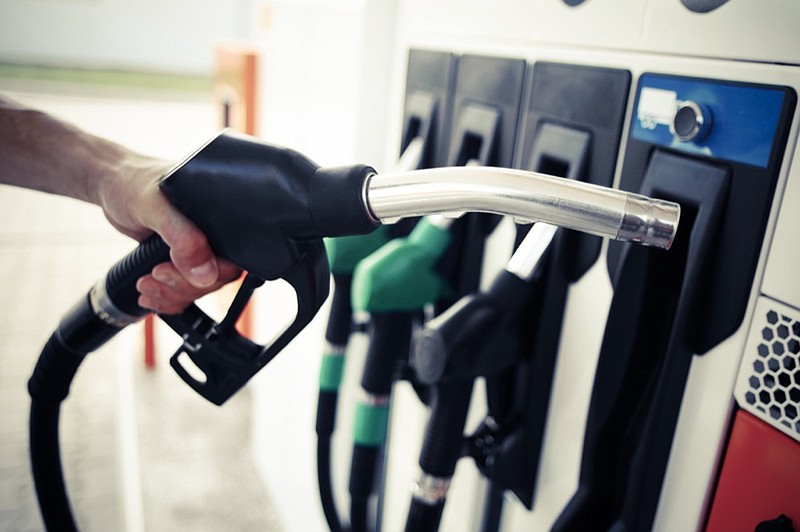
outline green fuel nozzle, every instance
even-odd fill
[[[395,239],[361,261],[355,269],[351,294],[354,310],[368,313],[383,312],[407,312],[420,311],[427,305],[446,295],[451,291],[446,282],[435,270],[436,263],[447,250],[451,240],[447,220],[434,217],[426,217],[421,220],[407,237]]]

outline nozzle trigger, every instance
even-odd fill
[[[251,275],[246,277],[224,319],[218,324],[193,303],[180,315],[162,316],[163,320],[183,338],[183,344],[170,359],[170,365],[191,388],[208,400],[217,405],[221,405],[242,387],[256,373],[271,360],[309,323],[329,295],[329,273],[323,245],[308,242],[309,249],[287,274],[282,277],[294,289],[297,300],[297,314],[292,324],[269,345],[261,345],[240,334],[234,326],[245,305],[256,288],[265,281]]]

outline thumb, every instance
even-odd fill
[[[164,218],[159,226],[154,228],[170,248],[171,260],[180,274],[184,276],[189,283],[198,288],[208,288],[217,281],[219,274],[219,266],[215,255],[202,231],[187,218],[175,210],[171,210]]]

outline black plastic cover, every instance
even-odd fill
[[[426,140],[420,165],[421,169],[445,165],[449,139],[452,108],[451,98],[458,60],[453,53],[418,49],[410,49],[408,55],[406,85],[401,146],[401,153],[415,137],[421,136]]]

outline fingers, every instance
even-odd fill
[[[218,260],[215,256],[204,234],[190,221],[174,209],[159,226],[154,228],[162,237],[171,250],[170,254],[172,262],[179,273],[194,287],[203,289],[210,287],[216,283],[220,274]]]
[[[241,270],[231,262],[224,259],[219,259],[219,274],[211,285],[201,288],[191,284],[172,262],[168,262],[157,265],[150,274],[139,279],[136,286],[140,293],[139,305],[158,313],[165,314],[176,314],[181,312],[192,302],[234,280],[241,275]]]
[[[171,205],[160,189],[158,183],[169,167],[164,161],[130,154],[114,179],[102,180],[98,189],[99,203],[111,224],[121,232],[141,241],[153,232],[157,232],[171,249],[171,258],[179,272],[195,287],[206,288],[214,284],[219,273],[219,265],[206,237],[197,226]]]
[[[157,312],[168,313],[180,312],[191,302],[239,276],[239,270],[228,261],[223,267],[224,260],[215,256],[205,235],[194,223],[172,206],[159,187],[159,180],[171,169],[171,165],[163,161],[128,152],[113,179],[100,180],[97,189],[97,203],[101,205],[110,223],[121,232],[141,241],[154,232],[159,234],[170,249],[171,265],[159,265],[148,275],[138,281],[137,286],[141,294],[140,305]]]

